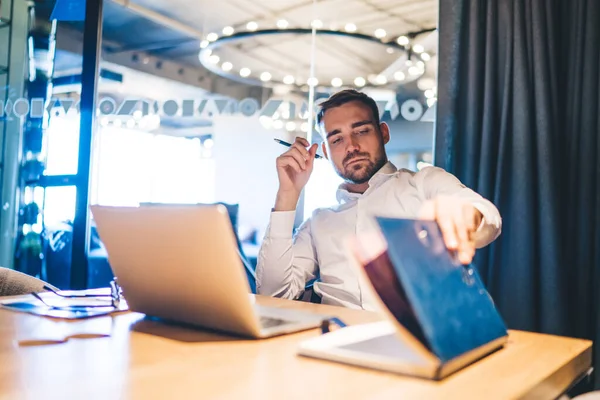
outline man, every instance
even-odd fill
[[[311,217],[300,226],[294,237],[293,230],[296,206],[301,192],[310,178],[318,145],[310,145],[304,138],[297,138],[292,147],[276,160],[279,186],[275,204],[259,255],[257,269],[257,291],[261,294],[285,298],[297,298],[303,293],[306,283],[319,276],[319,281],[315,283],[314,290],[322,299],[322,303],[357,308],[369,308],[369,299],[364,299],[358,278],[347,259],[344,249],[345,242],[349,236],[372,231],[375,227],[374,215],[403,218],[423,218],[437,221],[449,250],[455,251],[461,262],[467,264],[471,262],[476,249],[487,245],[501,233],[501,217],[493,204],[465,186],[455,177],[439,168],[429,167],[415,173],[404,169],[398,170],[388,161],[384,147],[390,138],[389,127],[380,121],[376,102],[366,95],[354,90],[344,90],[334,95],[322,104],[317,119],[324,142],[322,148],[325,156],[345,182],[338,188],[337,197],[339,204],[330,208],[316,210]]]

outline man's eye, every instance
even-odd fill
[[[333,144],[337,144],[337,143],[341,142],[341,138],[337,138],[333,140],[332,143]]]

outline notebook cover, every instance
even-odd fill
[[[507,329],[492,300],[482,282],[476,269],[472,266],[462,266],[455,261],[445,246],[441,232],[436,222],[430,221],[399,219],[376,217],[377,221],[388,246],[386,257],[379,260],[379,275],[387,273],[388,279],[373,279],[374,273],[366,267],[366,272],[379,296],[399,322],[435,354],[443,363],[497,339],[508,335]],[[389,266],[387,272],[385,266]]]

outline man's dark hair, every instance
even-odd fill
[[[371,110],[376,128],[379,128],[380,121],[378,108],[376,102],[369,96],[363,93],[353,89],[347,89],[336,93],[320,105],[320,109],[317,115],[317,124],[320,125],[327,110],[334,108],[353,101],[357,101],[362,103],[367,106]]]

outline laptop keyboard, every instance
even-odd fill
[[[289,324],[289,321],[284,320],[276,318],[261,316],[260,317],[260,323],[263,329],[264,328],[270,328],[279,326],[287,324]]]

